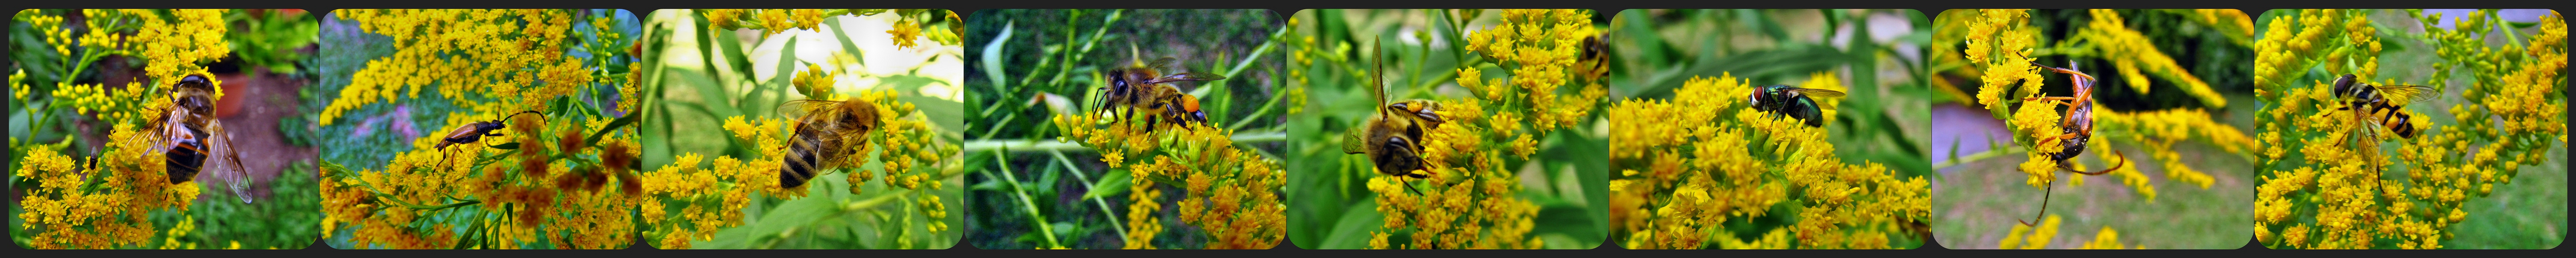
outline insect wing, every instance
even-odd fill
[[[251,203],[252,199],[248,190],[251,179],[246,167],[239,159],[238,149],[233,145],[228,133],[223,129],[219,121],[209,121],[207,126],[210,136],[206,138],[207,153],[210,158],[219,159],[208,166],[218,179],[226,181],[232,193],[244,203]]]
[[[1173,57],[1161,57],[1149,63],[1145,66],[1146,68],[1159,69],[1169,67],[1173,64],[1177,62],[1177,58]]]
[[[1169,75],[1149,81],[1146,84],[1156,84],[1172,82],[1187,81],[1209,81],[1226,79],[1226,77],[1214,74],[1193,72],[1184,72]]]
[[[1847,94],[1839,91],[1823,89],[1803,88],[1790,87],[1781,90],[1794,91],[1804,96],[1813,97],[1843,97]]]
[[[2439,96],[2440,92],[2430,87],[2425,86],[2407,85],[2392,85],[2388,86],[2374,86],[2380,93],[2381,97],[2388,99],[2392,103],[2411,103],[2422,98],[2426,98]]]

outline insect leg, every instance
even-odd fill
[[[2032,220],[2039,220],[2044,216],[2047,206],[2049,198],[2053,195],[2053,188],[2054,182],[2052,181],[2044,188],[2043,203],[2042,207]],[[2017,219],[2022,225],[2029,226],[2036,226],[2028,221],[2020,221]]]

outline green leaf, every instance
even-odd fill
[[[801,198],[792,200],[770,210],[753,225],[753,232],[761,238],[773,237],[786,232],[820,220],[829,216],[839,208],[830,198]]]
[[[1316,245],[1315,249],[1368,249],[1367,243],[1373,238],[1372,233],[1384,225],[1384,215],[1376,211],[1376,206],[1374,202],[1356,202],[1347,207],[1331,227],[1331,231],[1321,243],[1309,243]]]
[[[601,129],[589,136],[585,145],[590,146],[596,146],[599,141],[604,138],[603,136],[612,132],[619,128],[638,121],[642,116],[638,115],[628,115],[612,121]]]
[[[1102,198],[1108,197],[1127,192],[1132,188],[1132,173],[1124,170],[1113,170],[1091,184],[1089,192],[1082,196],[1082,199]]]
[[[996,92],[1009,92],[1005,88],[1008,82],[1003,72],[1003,63],[1001,59],[1004,45],[1013,35],[1015,21],[1005,23],[1001,32],[983,48],[980,60],[985,75],[994,86]]]

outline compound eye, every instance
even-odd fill
[[[1749,103],[1755,106],[1761,105],[1761,94],[1763,90],[1759,89],[1754,89],[1748,96]]]

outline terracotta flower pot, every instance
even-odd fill
[[[221,83],[220,88],[224,97],[217,100],[215,113],[218,118],[230,117],[238,113],[246,99],[251,97],[248,87],[253,76],[240,73],[216,74]]]

